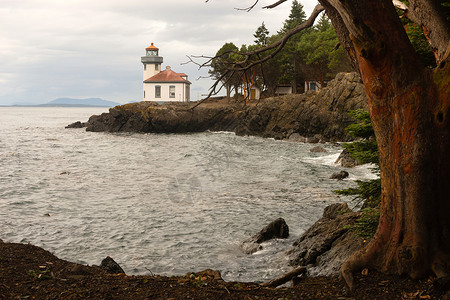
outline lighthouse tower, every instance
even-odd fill
[[[144,81],[149,78],[157,74],[161,71],[161,65],[163,62],[163,57],[158,56],[159,50],[152,42],[150,46],[146,48],[146,56],[141,57],[141,61],[143,64],[144,69],[143,72],[143,79]]]

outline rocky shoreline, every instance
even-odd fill
[[[358,73],[339,73],[324,90],[298,95],[290,95],[265,99],[258,103],[252,103],[243,108],[241,104],[221,102],[207,102],[194,108],[195,104],[169,103],[162,105],[152,102],[141,102],[112,107],[108,113],[91,116],[87,123],[77,122],[68,126],[72,128],[86,127],[86,131],[101,132],[140,132],[163,133],[181,133],[210,131],[232,131],[239,135],[249,135],[313,143],[335,141],[348,141],[352,139],[346,132],[345,128],[354,121],[347,111],[358,109],[367,109],[367,104],[363,85]],[[325,209],[323,217],[299,238],[287,254],[293,267],[306,266],[309,274],[316,276],[337,276],[341,265],[350,254],[363,246],[363,241],[344,228],[359,217],[359,213],[352,212],[345,204],[335,204]],[[284,220],[278,219],[257,234],[243,242],[242,248],[245,253],[251,254],[261,249],[261,242],[271,238],[286,238],[290,232]],[[345,162],[345,167],[353,167],[356,163],[349,158],[339,157],[340,162]],[[349,174],[342,170],[339,174],[333,174],[331,178],[342,179]],[[319,146],[310,150],[316,152],[326,151]]]
[[[348,111],[358,109],[368,109],[363,85],[359,75],[355,73],[340,73],[327,86],[319,92],[312,92],[268,98],[256,103],[250,103],[243,107],[241,103],[228,103],[224,101],[209,101],[195,107],[196,103],[167,103],[162,105],[146,101],[117,106],[110,109],[108,113],[91,116],[85,125],[87,131],[100,132],[132,132],[155,133],[181,133],[209,131],[227,131],[234,132],[238,135],[249,135],[306,142],[324,142],[349,141],[353,139],[346,133],[345,128],[354,121],[352,117],[348,115]],[[84,126],[80,121],[67,126],[68,128]]]
[[[355,275],[357,285],[355,290],[351,291],[346,287],[344,281],[334,274],[338,265],[334,264],[332,268],[325,266],[331,272],[326,276],[317,273],[292,277],[293,287],[273,288],[279,284],[272,284],[280,278],[261,284],[246,282],[226,282],[221,278],[220,271],[208,270],[197,272],[190,272],[183,276],[173,276],[169,277],[154,275],[127,276],[121,268],[108,256],[99,266],[86,266],[62,260],[42,248],[27,244],[5,243],[0,239],[0,299],[32,298],[37,299],[192,299],[345,299],[447,299],[446,287],[440,282],[431,278],[423,280],[415,280],[368,271]],[[331,262],[323,257],[334,251],[337,258],[344,259],[353,249],[351,243],[347,250],[341,253],[343,240],[349,241],[349,233],[341,227],[346,222],[355,218],[356,214],[349,211],[346,205],[336,204],[325,209],[324,216],[303,235],[289,252],[292,265],[326,265]],[[283,238],[288,234],[287,225],[281,220],[277,220],[249,240],[258,243],[268,237]],[[304,273],[302,267],[293,270]],[[362,245],[361,241],[355,240],[357,245]]]
[[[291,288],[269,289],[261,285],[249,283],[227,283],[222,280],[218,271],[207,270],[178,277],[144,276],[126,276],[121,268],[108,256],[99,267],[84,266],[60,260],[41,248],[28,245],[3,243],[0,239],[0,280],[0,294],[7,297],[26,296],[39,296],[45,290],[45,298],[78,298],[180,298],[193,297],[201,299],[222,298],[236,299],[257,297],[261,299],[286,298],[298,299],[331,298],[343,298],[372,299],[374,295],[379,299],[403,298],[421,289],[420,295],[433,296],[430,281],[420,282],[370,272],[370,276],[358,275],[361,285],[359,290],[353,293],[347,290],[342,280],[338,279],[340,266],[354,251],[364,247],[365,241],[346,228],[356,220],[360,214],[349,209],[346,204],[332,204],[325,209],[322,217],[298,239],[286,253],[289,258],[290,265],[299,270],[305,270],[292,278],[295,286]],[[76,122],[66,127],[71,128],[86,127],[87,131],[102,132],[186,133],[208,131],[231,131],[239,135],[250,135],[310,143],[321,142],[350,141],[351,137],[347,135],[345,128],[354,121],[347,111],[358,109],[367,109],[364,87],[357,73],[341,73],[320,92],[309,92],[305,94],[270,98],[243,107],[238,103],[209,102],[194,108],[195,104],[170,103],[162,105],[152,102],[142,102],[116,106],[100,116],[93,115],[86,123]],[[289,228],[283,219],[277,219],[258,233],[243,242],[242,249],[249,255],[261,249],[261,243],[272,238],[286,238],[289,234]],[[310,151],[321,152],[320,146]],[[47,280],[52,281],[51,285],[46,284]],[[355,162],[349,162],[349,167]]]

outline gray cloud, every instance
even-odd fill
[[[207,3],[202,0],[169,0],[153,2],[140,0],[121,1],[117,0],[101,1],[2,0],[0,4],[0,106],[19,102],[44,103],[58,97],[98,97],[123,103],[133,100],[140,100],[142,95],[142,69],[140,58],[152,41],[160,48],[160,55],[164,57],[164,65],[171,65],[174,70],[188,74],[191,81],[194,100],[206,92],[212,81],[196,78],[207,75],[207,70],[199,70],[194,64],[182,65],[187,60],[186,55],[213,55],[226,42],[232,42],[238,45],[252,43],[255,30],[264,21],[272,33],[279,29],[289,13],[290,1],[273,10],[261,10],[261,6],[273,2],[266,0],[249,13],[233,9],[252,4],[253,0],[211,1]],[[316,0],[303,1],[307,12],[311,11]]]

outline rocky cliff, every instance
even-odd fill
[[[290,259],[290,264],[295,267],[300,266],[307,266],[309,275],[316,276],[334,276],[338,275],[342,265],[352,253],[362,248],[364,244],[363,239],[357,236],[354,231],[349,231],[347,226],[353,224],[360,216],[360,212],[352,212],[345,203],[338,203],[326,207],[322,217],[301,236],[287,253]]]
[[[233,131],[240,135],[252,135],[282,139],[288,138],[303,141],[346,141],[352,139],[345,133],[345,127],[353,121],[347,112],[359,108],[367,109],[364,87],[359,76],[355,73],[339,73],[323,91],[269,98],[244,106],[235,104],[217,103],[204,103],[194,108],[195,103],[169,103],[161,105],[153,102],[142,102],[123,105],[112,108],[108,112],[98,116],[93,116],[88,120],[87,131],[177,133],[209,131]]]

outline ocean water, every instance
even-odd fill
[[[225,132],[211,132],[188,134],[93,133],[80,129],[65,129],[65,125],[79,120],[86,121],[90,115],[105,112],[105,108],[33,108],[5,107],[0,109],[0,238],[6,242],[31,243],[49,250],[60,258],[83,264],[98,264],[108,255],[114,258],[128,274],[146,274],[179,275],[208,268],[220,270],[225,280],[260,281],[271,279],[291,269],[284,253],[300,235],[322,215],[323,208],[332,203],[352,200],[334,195],[333,190],[354,186],[354,180],[373,177],[366,165],[348,170],[351,178],[341,181],[331,180],[329,175],[342,169],[333,164],[342,149],[338,145],[322,144],[328,153],[313,153],[309,151],[315,145],[250,137],[241,137]],[[244,254],[239,247],[241,241],[256,233],[277,217],[283,217],[289,226],[291,235],[287,240],[274,240],[263,244],[263,250],[251,255]]]

